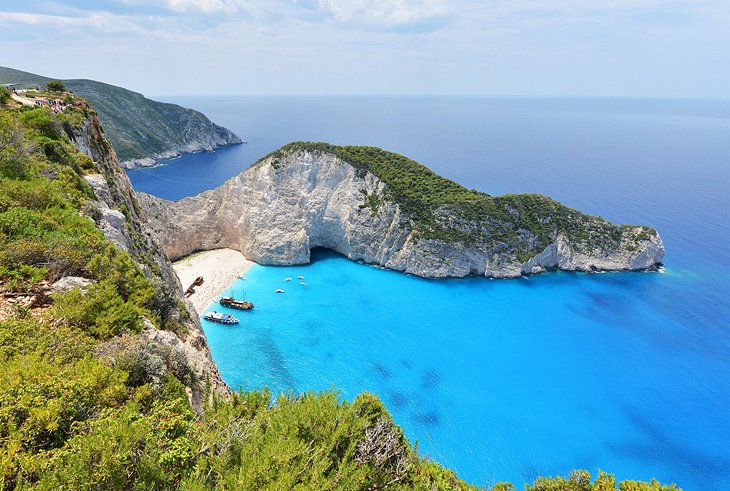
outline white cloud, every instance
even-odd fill
[[[350,22],[361,22],[365,24],[372,24],[381,23],[387,25],[395,25],[412,23],[423,19],[447,14],[451,11],[443,0],[329,0],[329,5],[337,19]]]
[[[241,0],[168,0],[167,4],[169,8],[177,12],[200,12],[208,14],[219,13],[235,13],[245,9],[245,2]]]

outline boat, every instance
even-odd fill
[[[286,282],[291,281],[291,279],[292,278],[288,277],[283,280]]]
[[[307,284],[305,282],[301,282],[299,283],[301,286],[305,286]]]
[[[283,293],[286,291],[282,289],[278,289],[274,292],[277,293]]]
[[[298,278],[297,279],[303,280],[304,278],[304,276],[300,275],[296,277]]]
[[[237,279],[242,280],[246,280],[246,277],[244,276],[239,275],[238,277],[237,275]]]
[[[212,311],[205,314],[203,318],[206,320],[213,322],[230,325],[233,324],[238,324],[239,320],[235,317],[229,314],[219,312],[215,311]]]
[[[236,300],[235,298],[226,296],[221,298],[219,302],[222,305],[226,307],[242,310],[250,310],[254,308],[253,303],[248,301],[242,300]]]

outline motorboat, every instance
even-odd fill
[[[235,317],[229,314],[219,312],[215,311],[212,311],[205,314],[203,318],[206,320],[213,322],[230,325],[239,323],[239,320]]]

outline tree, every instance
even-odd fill
[[[47,83],[46,88],[48,91],[55,92],[64,92],[66,89],[64,83],[60,81],[56,80]]]
[[[9,90],[5,87],[0,87],[0,104],[6,104],[11,97],[11,94]]]

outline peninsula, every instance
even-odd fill
[[[613,224],[601,218],[580,213],[545,196],[530,194],[493,197],[464,187],[439,176],[424,166],[403,156],[372,147],[337,146],[325,143],[293,142],[264,157],[242,173],[213,190],[174,203],[140,193],[154,236],[172,260],[199,250],[230,248],[238,250],[247,258],[263,264],[285,265],[309,263],[311,248],[327,247],[349,258],[422,277],[435,278],[475,276],[506,278],[535,274],[552,269],[571,271],[621,271],[656,270],[662,263],[665,251],[659,234],[649,227]]]
[[[89,101],[97,112],[103,124],[108,139],[115,151],[122,167],[129,169],[154,166],[161,160],[170,159],[184,154],[205,151],[211,151],[223,146],[242,143],[241,139],[231,131],[212,122],[203,113],[174,104],[154,101],[136,92],[120,87],[92,80],[82,79],[62,80],[64,86],[75,94]],[[44,88],[52,79],[48,77],[0,66],[0,85],[11,84],[18,90]]]

